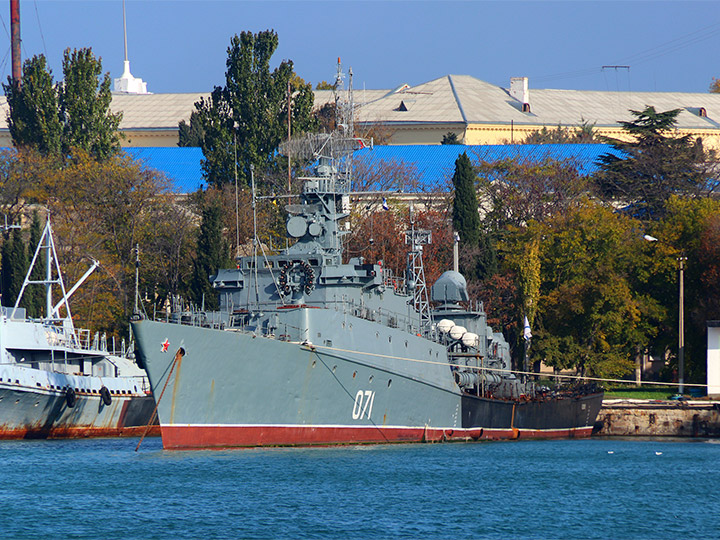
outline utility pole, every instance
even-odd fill
[[[679,316],[678,339],[678,393],[683,396],[684,390],[684,265],[687,260],[686,256],[683,254],[678,257],[679,267]]]
[[[20,20],[19,4],[19,0],[10,0],[11,20],[11,45],[12,67],[12,77],[19,87],[20,86],[22,77],[21,54]]]

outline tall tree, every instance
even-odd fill
[[[63,62],[64,82],[58,87],[60,112],[63,121],[63,150],[67,155],[71,148],[81,148],[97,159],[104,160],[117,153],[120,147],[118,129],[123,115],[111,113],[109,108],[112,98],[110,87],[110,75],[106,72],[100,80],[102,72],[101,59],[94,56],[90,48],[65,50]]]
[[[44,287],[38,284],[29,284],[24,293],[23,304],[27,311],[28,316],[33,317],[40,317],[44,315]],[[41,238],[42,228],[38,211],[34,210],[32,214],[29,242],[27,246],[27,260],[29,265],[32,260]],[[30,276],[32,281],[39,281],[44,279],[44,251],[41,249]]]
[[[61,147],[62,124],[59,116],[57,91],[54,85],[51,71],[47,68],[46,59],[43,55],[37,55],[24,61],[22,85],[8,76],[8,83],[3,85],[9,108],[8,125],[14,147],[19,148],[32,147],[45,156],[59,154]]]
[[[454,194],[452,218],[453,227],[459,233],[461,242],[469,246],[477,246],[480,236],[480,218],[478,212],[478,206],[475,183],[476,175],[466,151],[457,158],[455,165],[455,170],[452,180],[454,188]]]
[[[223,240],[222,231],[222,209],[218,200],[214,197],[207,197],[202,212],[202,219],[198,237],[196,255],[193,265],[193,271],[190,286],[190,291],[192,298],[199,307],[204,300],[205,309],[217,309],[218,305],[217,295],[212,288],[209,277],[225,266],[228,260],[228,254],[227,243]]]
[[[185,120],[181,120],[179,124],[179,137],[178,146],[183,147],[203,147],[204,131],[197,117],[198,112],[192,110],[189,123],[186,123]]]
[[[249,184],[251,164],[259,171],[273,167],[276,148],[287,135],[288,105],[288,86],[291,91],[291,129],[295,133],[316,129],[316,120],[312,113],[313,98],[312,87],[294,74],[292,61],[284,61],[274,70],[270,71],[270,60],[278,45],[278,36],[273,30],[256,33],[246,32],[232,38],[228,51],[226,78],[225,86],[215,88],[208,99],[202,99],[196,103],[196,115],[190,122],[198,122],[203,133],[202,146],[205,158],[202,165],[209,184],[219,186],[233,180],[236,163],[239,181]]]
[[[1,264],[2,286],[2,303],[6,306],[13,306],[15,303],[21,290],[27,268],[27,262],[25,249],[20,228],[13,228],[10,234],[6,234],[2,248]]]
[[[672,134],[680,109],[657,112],[654,107],[648,106],[642,111],[630,111],[635,118],[632,122],[619,122],[631,138],[630,142],[611,138],[606,139],[621,155],[605,154],[600,158],[600,170],[596,175],[597,184],[602,194],[607,200],[631,205],[636,216],[651,219],[657,219],[663,216],[665,203],[672,194],[683,194],[687,196],[698,196],[715,188],[717,184],[717,171],[713,172],[714,165],[710,155],[704,151],[701,140],[688,135],[679,137]]]

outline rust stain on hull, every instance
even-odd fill
[[[175,358],[176,366],[175,379],[174,377],[172,396],[171,400],[170,423],[174,423],[176,396],[178,388],[183,355],[178,352]]]
[[[82,438],[105,437],[138,437],[142,435],[146,426],[132,426],[130,427],[71,427],[41,428],[26,427],[26,428],[5,429],[0,426],[0,440],[31,439],[51,439]],[[161,432],[159,425],[152,425],[147,436],[160,436]]]

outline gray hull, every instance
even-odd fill
[[[328,329],[314,334],[324,345],[287,341],[240,332],[149,321],[133,322],[135,337],[156,398],[164,448],[370,443],[519,437],[523,430],[514,427],[515,406],[506,400],[485,400],[492,410],[487,418],[476,418],[473,425],[463,425],[463,393],[455,384],[444,350],[428,340],[357,318],[345,319],[347,332],[342,349],[331,345],[339,339]],[[589,436],[595,416],[578,405],[578,413],[561,426],[525,425],[526,432],[537,437]],[[343,329],[335,311],[299,308],[296,315],[306,320],[310,328]],[[355,335],[372,336],[363,343],[354,343]],[[487,419],[500,416],[504,420],[484,425]]]
[[[65,392],[26,388],[16,384],[0,384],[0,439],[43,438],[70,438],[116,436],[135,436],[143,433],[154,408],[154,401],[151,396],[114,396],[109,406],[105,405],[99,395],[78,395],[73,407],[69,407]],[[155,434],[159,433],[157,427],[150,430]]]

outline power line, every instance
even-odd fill
[[[654,47],[629,56],[624,59],[623,63],[631,63],[636,64],[646,62],[674,52],[681,49],[701,42],[720,34],[720,22],[718,22]]]
[[[36,17],[41,38],[43,46],[43,51],[46,58],[48,57],[46,46],[43,29],[41,24],[37,6],[37,0],[35,0],[34,3]]]
[[[625,57],[622,61],[623,66],[618,65],[617,67],[628,67],[650,61],[675,52],[679,50],[699,43],[720,35],[720,21],[673,39],[669,41],[656,46]],[[534,81],[548,81],[583,77],[602,73],[604,67],[616,67],[614,66],[604,66],[601,68],[594,67],[533,77]]]

